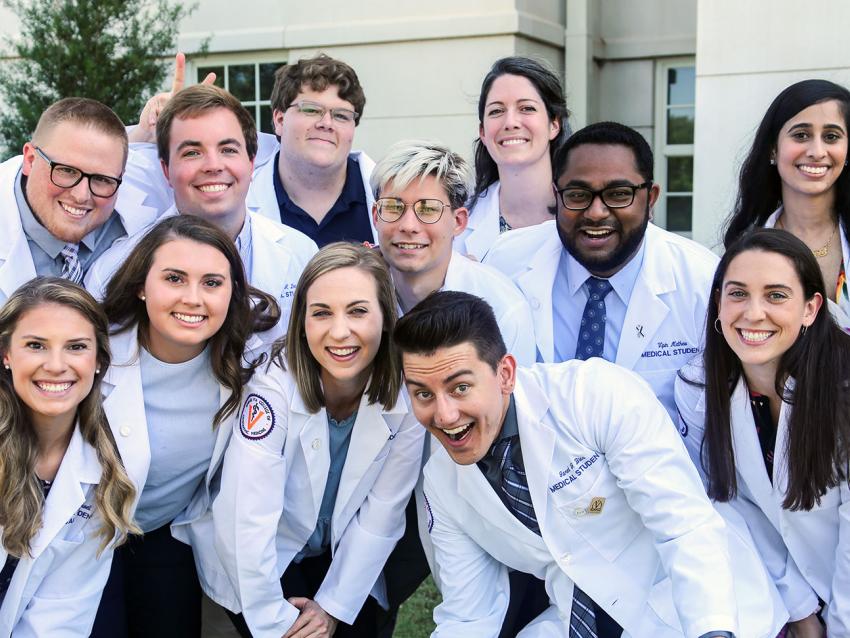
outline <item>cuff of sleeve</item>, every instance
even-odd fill
[[[805,600],[798,605],[793,609],[789,609],[789,622],[795,622],[806,618],[812,614],[817,612],[820,607],[819,602],[816,596],[811,594],[806,596]]]
[[[344,607],[333,600],[323,596],[321,592],[318,592],[314,600],[324,611],[338,620],[349,625],[353,624],[360,609],[353,611]]]

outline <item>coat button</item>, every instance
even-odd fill
[[[566,554],[562,555],[560,561],[565,563],[570,561],[572,557],[573,556],[569,553],[564,553]]]
[[[540,302],[537,298],[533,298],[530,300],[530,304],[533,309],[536,310],[540,308]]]
[[[131,428],[127,426],[122,426],[119,431],[121,436],[125,437],[129,436],[131,432]]]
[[[313,440],[312,445],[312,449],[315,450],[319,450],[321,446],[321,440],[317,438]]]

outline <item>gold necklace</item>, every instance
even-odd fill
[[[838,224],[836,224],[830,236],[825,245],[818,249],[810,249],[813,255],[817,258],[821,258],[825,257],[829,254],[829,250],[831,243],[837,232]],[[780,217],[776,222],[775,226],[781,229],[785,230]]]

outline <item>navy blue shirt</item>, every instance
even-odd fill
[[[277,170],[273,170],[273,181],[278,204],[281,222],[303,233],[315,241],[319,248],[336,241],[373,242],[374,238],[370,221],[370,212],[367,206],[366,194],[358,161],[349,156],[346,169],[346,179],[340,196],[319,224],[305,211],[292,201],[285,190]],[[274,159],[276,167],[279,162],[279,150]]]

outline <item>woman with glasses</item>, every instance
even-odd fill
[[[789,231],[808,245],[814,255],[826,283],[829,310],[845,330],[850,330],[850,294],[845,276],[850,268],[850,246],[847,239],[850,221],[850,171],[846,170],[848,159],[848,132],[850,128],[850,92],[844,87],[825,80],[805,80],[789,86],[774,99],[763,117],[748,155],[741,168],[736,206],[728,221],[724,242],[727,247],[751,226],[777,227]]]
[[[400,358],[391,339],[397,304],[389,271],[377,252],[360,244],[333,243],[320,250],[307,265],[296,287],[287,337],[277,345],[272,364],[256,375],[246,388],[242,407],[233,426],[233,440],[225,457],[220,493],[213,505],[216,545],[243,615],[234,619],[243,636],[375,637],[383,634],[378,606],[388,607],[381,570],[404,529],[405,509],[421,467],[424,431],[410,412],[401,382]]]
[[[704,353],[680,371],[674,390],[684,442],[698,468],[704,473],[708,493],[731,523],[745,522],[790,614],[789,636],[824,637],[824,622],[828,636],[850,636],[850,427],[848,384],[850,377],[850,337],[843,333],[823,306],[827,294],[817,259],[806,244],[786,231],[756,228],[732,244],[722,259],[714,276],[707,317]]]
[[[201,625],[201,593],[199,575],[206,591],[216,600],[221,597],[215,575],[219,564],[213,547],[210,502],[231,429],[223,423],[241,405],[242,391],[258,362],[245,360],[246,342],[253,333],[265,331],[279,320],[279,310],[274,298],[249,286],[234,242],[216,226],[193,215],[179,215],[162,220],[140,241],[110,281],[103,304],[112,326],[111,347],[115,363],[104,380],[105,408],[118,433],[118,443],[140,495],[134,518],[144,535],[131,535],[128,544],[116,553],[111,574],[101,605],[93,636],[161,636],[200,637]]]
[[[553,218],[556,206],[552,190],[552,160],[557,149],[569,135],[568,112],[560,81],[553,72],[535,60],[521,57],[508,57],[497,60],[483,80],[478,104],[479,136],[474,145],[476,184],[468,206],[470,214],[467,228],[455,240],[455,250],[482,260],[501,232],[537,224]]]
[[[138,493],[126,472],[101,401],[101,382],[110,362],[106,315],[84,289],[61,278],[36,278],[15,291],[0,311],[0,502],[0,636],[88,636],[109,571],[114,547],[122,543],[128,532],[139,532],[130,515]]]

